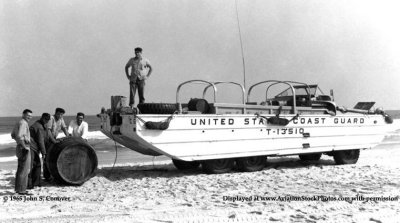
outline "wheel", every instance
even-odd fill
[[[218,174],[225,173],[231,171],[234,165],[234,159],[216,159],[214,160],[207,160],[203,161],[202,166],[204,172],[214,174]]]
[[[176,108],[176,104],[166,103],[141,103],[143,104],[138,104],[137,106],[139,110],[142,114],[172,114],[177,110]]]
[[[360,154],[360,150],[359,149],[355,149],[353,150],[347,150],[335,151],[333,155],[334,159],[336,164],[340,165],[345,164],[355,164],[358,160]]]
[[[266,157],[264,156],[255,156],[253,157],[248,157],[238,158],[236,161],[237,164],[240,171],[248,172],[252,172],[261,170],[265,167],[266,163]]]
[[[299,155],[299,158],[303,161],[316,161],[320,160],[320,159],[322,155],[322,153],[314,153],[310,154],[303,154]]]
[[[172,161],[175,167],[180,170],[192,170],[196,169],[200,166],[200,162],[194,161],[184,161],[180,160],[172,159]]]

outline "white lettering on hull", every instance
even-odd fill
[[[267,123],[266,119],[262,118],[252,117],[254,118],[235,118],[237,119],[231,118],[190,118],[190,122],[192,126],[198,125],[199,126],[226,126],[239,125],[243,125],[247,126],[252,125],[254,126],[259,125],[265,126]],[[339,125],[343,124],[348,125],[356,125],[365,124],[365,119],[358,117],[340,117],[342,118],[337,117],[333,118],[313,117],[301,117],[293,120],[292,119],[292,123],[296,125],[300,124],[303,125]]]

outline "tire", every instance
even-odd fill
[[[355,164],[358,160],[360,154],[360,150],[359,149],[356,149],[352,150],[347,150],[335,151],[333,155],[335,162],[337,165],[350,164]]]
[[[200,162],[194,161],[184,161],[180,160],[172,159],[172,161],[175,167],[179,170],[193,170],[197,169],[200,165]]]
[[[267,158],[264,156],[256,156],[252,157],[248,157],[238,158],[236,161],[238,168],[240,171],[249,172],[259,171],[263,169],[265,167]]]
[[[172,114],[177,110],[176,108],[176,104],[168,103],[141,103],[143,104],[138,104],[137,106],[141,114]]]
[[[320,160],[320,159],[322,155],[322,153],[314,153],[310,154],[303,154],[299,155],[300,160],[305,161],[316,161]]]
[[[60,142],[49,147],[48,154],[46,157],[46,165],[50,173],[54,178],[57,182],[64,184],[75,185],[81,185],[95,175],[96,170],[98,165],[98,159],[95,151],[86,141],[79,137],[67,137]]]
[[[217,159],[213,160],[207,160],[203,161],[202,166],[204,172],[211,174],[219,174],[226,173],[232,170],[232,169],[234,165],[234,159]]]

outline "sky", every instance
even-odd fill
[[[111,95],[129,96],[129,85],[124,70],[125,64],[134,54],[134,47],[143,47],[143,56],[149,59],[154,71],[146,83],[145,97],[147,102],[176,103],[176,86],[185,81],[195,79],[214,81],[233,81],[243,84],[243,67],[240,41],[234,0],[16,0],[0,0],[0,116],[19,116],[24,108],[30,108],[36,116],[46,112],[53,113],[56,107],[64,107],[67,116],[81,112],[91,115],[99,113],[102,107],[110,108]],[[291,80],[319,85],[327,95],[333,88],[336,104],[351,107],[359,101],[376,101],[376,107],[400,110],[400,2],[385,0],[333,0],[329,1],[307,0],[237,0],[238,11],[245,63],[246,87],[264,80]],[[218,87],[217,100],[221,102],[241,102],[240,89],[235,86]],[[192,85],[181,88],[181,102],[187,102],[190,98],[201,97],[204,86]],[[261,87],[253,97],[261,102],[265,89]]]

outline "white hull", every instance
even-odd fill
[[[212,114],[181,114],[173,116],[167,130],[152,130],[145,127],[143,121],[161,122],[165,120],[170,115],[137,115],[139,119],[132,115],[122,115],[122,124],[119,128],[120,134],[109,134],[115,130],[110,128],[109,116],[104,116],[102,124],[102,131],[111,138],[133,150],[148,155],[165,155],[174,159],[189,161],[256,156],[301,154],[353,149],[361,149],[372,148],[382,141],[390,127],[382,115],[350,114],[333,116],[329,115],[301,115],[286,126],[268,125],[265,119],[249,114],[238,115],[224,114],[220,115]],[[292,119],[295,115],[281,115],[282,118]],[[265,118],[275,116],[266,114]]]

